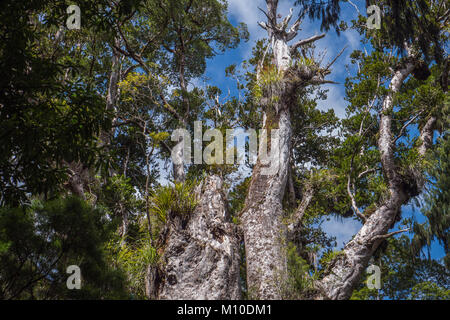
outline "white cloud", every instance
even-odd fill
[[[252,49],[256,41],[263,38],[267,35],[265,30],[258,25],[258,21],[264,21],[265,19],[264,14],[257,8],[259,7],[265,9],[265,1],[261,0],[245,1],[247,0],[228,0],[228,9],[230,17],[234,18],[236,21],[245,23],[247,25],[250,36],[249,41],[241,46],[241,53],[242,51],[241,61],[251,57]]]
[[[247,23],[250,34],[250,41],[242,46],[242,60],[250,58],[252,48],[256,40],[266,37],[266,31],[261,28],[257,23],[266,19],[264,15],[258,8],[266,9],[265,1],[261,0],[246,1],[240,0],[229,0],[229,15],[238,21]],[[332,68],[332,73],[329,80],[336,80],[337,77],[341,77],[347,73],[344,65],[349,63],[349,53],[360,46],[359,41],[359,35],[354,31],[346,31],[339,39],[332,30],[330,31],[325,38],[317,42],[317,53],[326,51],[326,56],[324,60],[324,64],[334,58],[345,45],[348,45],[348,49]],[[337,116],[341,118],[345,117],[345,111],[346,103],[344,99],[345,93],[343,83],[339,85],[328,85],[323,87],[329,90],[327,101],[319,101],[319,109],[323,110],[334,109]],[[318,22],[312,22],[305,18],[297,39],[306,38],[321,33]],[[292,2],[284,0],[279,3],[278,12],[284,16],[289,12]]]
[[[359,231],[361,227],[361,223],[353,219],[341,219],[330,217],[330,220],[323,223],[322,226],[323,231],[327,233],[330,236],[336,237],[337,247],[338,249],[342,249],[345,244],[352,239],[353,236]]]
[[[254,1],[232,0],[228,0],[228,10],[230,15],[240,22],[246,23],[248,27],[252,37],[254,37],[255,30],[256,31],[263,34],[263,30],[257,24],[257,22],[263,19],[263,14],[257,7],[265,8],[265,1],[261,0]]]
[[[328,84],[321,87],[322,90],[326,89],[330,91],[327,92],[327,100],[321,100],[317,102],[318,108],[320,110],[326,111],[330,109],[334,109],[336,116],[341,119],[345,118],[346,113],[345,110],[346,106],[346,102],[344,99],[344,94],[343,85]]]
[[[264,14],[258,8],[266,10],[266,1],[262,0],[228,0],[228,7],[229,15],[239,22],[243,22],[246,23],[250,34],[250,38],[243,51],[243,59],[246,59],[250,57],[252,48],[257,40],[267,37],[267,32],[258,25],[258,21],[266,21],[267,19]],[[284,0],[279,2],[278,11],[283,17],[287,15],[291,7],[293,7],[292,1]],[[295,12],[294,14],[293,22],[295,19]]]

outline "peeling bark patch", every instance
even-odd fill
[[[211,232],[214,238],[220,242],[221,243],[223,243],[224,239],[225,231],[223,229],[216,227],[212,229]]]
[[[175,275],[169,275],[167,278],[169,284],[171,285],[175,285],[177,283],[177,279]]]

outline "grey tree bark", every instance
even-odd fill
[[[409,188],[399,175],[394,159],[395,141],[392,136],[392,110],[395,96],[399,91],[406,78],[410,75],[414,68],[414,62],[410,61],[393,75],[389,88],[389,94],[385,97],[380,115],[380,124],[378,146],[381,153],[381,160],[383,171],[388,182],[389,194],[386,199],[366,221],[358,233],[345,247],[342,254],[337,257],[329,267],[325,276],[317,285],[321,292],[316,298],[321,299],[346,299],[350,298],[355,287],[359,282],[374,252],[385,239],[397,233],[388,233],[400,216],[402,206],[408,202],[414,194],[410,194]],[[418,150],[423,157],[432,144],[433,130],[436,118],[431,117],[421,131],[420,138],[422,144]],[[419,193],[423,187],[423,182],[418,176],[412,189]]]
[[[181,183],[185,182],[186,176],[184,158],[184,148],[181,148],[176,151],[172,152],[172,156],[173,176],[175,183]],[[189,142],[184,141],[184,137],[181,136],[179,141],[176,143],[178,143],[182,145]],[[186,128],[186,125],[184,123],[183,128]]]
[[[302,45],[320,39],[323,35],[310,38],[290,46],[288,42],[296,38],[301,21],[301,17],[288,29],[293,12],[292,8],[287,18],[279,22],[277,12],[278,0],[267,0],[267,23],[261,21],[260,26],[268,32],[274,63],[279,79],[263,89],[264,94],[261,101],[264,111],[264,120],[263,127],[268,133],[268,147],[277,149],[276,158],[271,160],[276,162],[276,173],[268,175],[264,173],[265,166],[261,154],[262,143],[260,146],[260,152],[257,163],[253,171],[252,178],[244,208],[241,214],[245,242],[248,292],[251,298],[264,299],[282,299],[282,288],[287,273],[286,250],[286,227],[281,223],[284,214],[282,204],[288,177],[292,130],[290,115],[290,109],[296,105],[297,93],[300,88],[312,83],[324,83],[323,77],[315,70],[306,66],[293,66],[291,53]],[[279,140],[275,142],[271,140],[270,129],[279,129]]]
[[[148,273],[147,286],[147,294],[150,298],[178,300],[183,299],[195,299],[216,300],[220,299],[231,300],[241,298],[240,277],[240,236],[236,225],[232,224],[227,209],[227,200],[223,190],[223,180],[218,176],[210,176],[197,188],[198,204],[194,212],[186,218],[174,213],[169,215],[167,225],[159,240],[162,250],[160,267],[151,266]]]

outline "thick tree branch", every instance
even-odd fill
[[[391,81],[388,94],[384,99],[380,117],[380,127],[378,145],[381,155],[381,162],[384,173],[389,185],[389,195],[366,220],[363,226],[355,236],[345,247],[342,254],[333,261],[333,267],[329,269],[323,279],[316,284],[326,298],[333,299],[348,299],[359,282],[362,274],[366,268],[370,258],[381,242],[381,240],[399,233],[388,233],[389,229],[393,227],[399,217],[402,206],[410,200],[410,195],[405,191],[395,163],[394,152],[394,145],[392,137],[392,117],[394,98],[399,91],[406,78],[410,75],[414,68],[414,64],[410,61],[401,69],[395,72]],[[421,135],[424,150],[432,144],[432,133],[433,119],[430,119],[422,130]]]
[[[297,42],[293,45],[291,47],[291,52],[295,52],[298,48],[305,45],[319,40],[325,37],[326,34],[324,33],[322,34],[313,36],[307,39],[301,40]]]
[[[414,63],[410,62],[406,64],[405,68],[396,71],[389,86],[389,92],[385,99],[381,110],[380,127],[380,136],[378,144],[381,155],[381,162],[392,192],[392,189],[395,187],[397,174],[394,158],[394,144],[392,138],[392,117],[394,97],[399,91],[404,81],[414,69]]]
[[[347,184],[347,192],[351,200],[351,202],[353,210],[358,217],[360,217],[365,223],[366,219],[365,217],[359,209],[356,202],[355,198],[352,191],[351,190],[351,174],[348,175]]]
[[[419,148],[419,153],[421,156],[425,156],[427,152],[432,146],[433,144],[434,128],[437,121],[437,117],[431,116],[427,121],[423,128],[422,128],[420,136],[420,140],[421,144]]]
[[[306,183],[303,194],[302,200],[300,204],[292,217],[292,221],[288,226],[288,230],[291,232],[297,229],[300,224],[301,224],[306,211],[313,198],[314,194],[314,187],[312,183]]]

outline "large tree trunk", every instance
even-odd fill
[[[391,81],[388,94],[384,101],[380,117],[380,136],[378,142],[378,146],[381,153],[381,161],[384,173],[389,185],[389,196],[366,221],[364,225],[354,238],[346,245],[343,251],[329,267],[324,278],[317,284],[321,292],[318,298],[323,299],[346,299],[350,298],[354,289],[358,284],[374,252],[384,240],[394,234],[388,234],[389,229],[393,227],[400,217],[402,206],[408,202],[412,196],[417,195],[423,187],[423,181],[416,179],[413,186],[408,186],[399,175],[394,158],[394,149],[395,145],[391,129],[394,96],[400,89],[404,81],[410,74],[414,68],[414,64],[410,62],[402,69],[397,71]],[[432,143],[433,129],[436,119],[431,117],[421,132],[420,138],[422,143],[418,152],[424,156]],[[411,194],[411,190],[415,190],[415,194]]]
[[[281,299],[281,286],[287,270],[285,246],[286,234],[285,227],[282,223],[283,212],[282,203],[287,182],[290,147],[292,132],[289,110],[284,109],[273,119],[280,131],[279,140],[279,158],[273,160],[278,161],[277,172],[272,175],[264,174],[264,167],[259,159],[253,174],[242,216],[246,253],[247,281],[248,291],[251,298],[268,299]],[[271,121],[266,120],[265,128],[270,127]]]
[[[267,0],[268,23],[259,23],[268,32],[273,58],[273,64],[279,79],[261,88],[264,93],[261,102],[264,112],[263,128],[267,137],[260,140],[260,151],[257,163],[254,169],[244,209],[241,214],[246,253],[247,285],[250,298],[265,299],[281,299],[287,273],[286,248],[286,227],[282,224],[283,212],[282,202],[287,184],[292,130],[290,115],[290,108],[296,106],[299,89],[311,84],[327,83],[323,78],[330,65],[324,71],[317,66],[292,65],[291,53],[301,46],[322,38],[324,35],[316,36],[298,42],[292,46],[288,46],[288,42],[294,39],[300,26],[301,17],[288,29],[293,11],[281,22],[277,22],[277,0]],[[150,268],[147,292],[150,298],[165,299],[235,299],[240,297],[239,278],[239,242],[233,226],[229,224],[226,212],[225,198],[221,191],[222,181],[217,177],[211,177],[204,185],[199,206],[186,222],[176,217],[170,218],[162,237],[163,241],[162,268]],[[182,179],[184,171],[180,165],[174,168],[175,180]],[[175,152],[175,156],[181,161],[184,154]],[[264,63],[262,60],[258,73],[258,80]],[[278,130],[277,134],[273,135],[272,129]],[[272,156],[267,158],[266,153]]]
[[[197,191],[199,202],[194,212],[186,218],[174,213],[169,215],[166,228],[162,233],[159,243],[161,254],[161,265],[157,267],[151,267],[148,273],[147,294],[152,299],[171,299],[176,300],[187,299],[191,300],[204,299],[208,300],[225,299],[241,299],[240,278],[240,256],[239,252],[240,242],[237,227],[231,223],[227,208],[226,196],[223,191],[223,182],[221,177],[212,176],[199,186]]]
[[[286,251],[286,228],[282,222],[284,213],[282,203],[287,183],[289,168],[290,149],[292,130],[289,108],[292,104],[288,82],[280,81],[273,84],[269,90],[264,90],[267,94],[276,95],[281,99],[274,103],[271,96],[263,97],[266,102],[263,127],[267,134],[267,140],[261,139],[259,145],[259,155],[257,164],[254,169],[242,216],[246,254],[247,282],[248,290],[250,298],[267,299],[280,299],[287,272]],[[277,39],[275,34],[272,40],[272,49],[274,53],[277,71],[281,74],[285,72],[291,60],[285,39]],[[270,148],[269,152],[272,156],[268,164],[262,158],[262,153],[263,148]],[[274,142],[271,130],[278,130],[278,138]]]
[[[265,158],[260,152],[265,146],[260,140],[260,150],[257,164],[254,169],[248,193],[242,215],[246,254],[247,280],[248,291],[251,298],[264,299],[281,299],[287,274],[286,248],[287,236],[287,228],[282,222],[284,213],[282,203],[288,179],[292,131],[290,115],[290,108],[296,107],[299,90],[312,83],[319,84],[325,82],[318,68],[314,69],[298,64],[293,64],[291,54],[302,45],[318,40],[325,35],[316,36],[289,46],[288,42],[296,37],[301,21],[301,16],[289,29],[289,25],[293,12],[292,8],[287,17],[278,23],[278,0],[267,0],[267,23],[259,23],[267,31],[273,56],[273,65],[268,68],[274,67],[278,75],[278,79],[269,84],[264,80],[266,86],[262,88],[263,96],[260,102],[264,111],[264,120],[263,127],[268,134],[267,145],[271,150],[273,157],[268,165],[276,170],[267,170]],[[278,139],[272,140],[270,130],[278,129]],[[260,73],[265,61],[262,61],[258,69],[258,82],[262,76]]]
[[[265,95],[262,101],[265,109],[263,128],[267,131],[267,142],[262,138],[260,142],[258,161],[253,171],[252,177],[242,216],[246,254],[247,282],[249,297],[260,299],[280,299],[282,295],[282,286],[287,273],[287,267],[285,247],[286,241],[286,227],[282,224],[283,212],[282,202],[287,183],[292,131],[289,106],[289,99],[285,82],[280,81],[271,85],[271,88],[263,88]],[[287,43],[285,30],[278,31],[272,28],[268,30],[274,57],[276,70],[282,76],[289,66],[291,61],[290,51]],[[269,165],[275,168],[274,172],[267,173],[266,163],[262,164],[261,151],[270,147],[270,152],[274,157],[269,161]],[[277,20],[277,1],[267,1],[268,7],[269,24]],[[272,141],[271,129],[279,129],[278,141]],[[273,95],[278,95],[279,100],[274,102]]]

